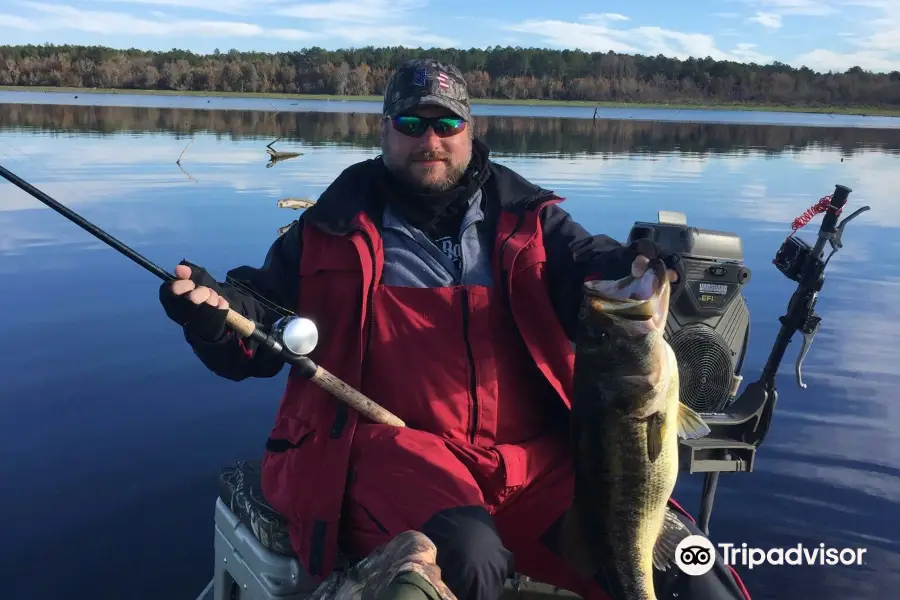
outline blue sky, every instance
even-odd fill
[[[293,50],[316,45],[327,48],[392,45],[457,47],[520,46],[626,52],[678,57],[699,56],[766,63],[776,60],[821,71],[844,70],[855,65],[876,71],[900,70],[900,0],[693,0],[689,3],[664,0],[491,0],[163,0],[80,0],[58,1],[0,0],[0,27],[3,43],[72,43],[153,49],[184,48],[199,52],[211,52],[214,48],[264,51]]]

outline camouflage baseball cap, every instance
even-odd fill
[[[455,66],[439,62],[432,59],[413,59],[405,62],[398,68],[388,83],[384,96],[383,116],[392,117],[418,105],[427,105],[440,106],[450,110],[466,121],[471,121],[471,116],[467,86],[462,74]]]

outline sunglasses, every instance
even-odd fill
[[[418,138],[423,136],[430,126],[439,138],[446,138],[456,135],[465,130],[466,126],[466,121],[457,117],[424,117],[418,116],[407,115],[394,117],[391,121],[394,129],[400,133],[407,136]]]

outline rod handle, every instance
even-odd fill
[[[310,378],[315,383],[331,394],[374,422],[399,427],[405,427],[404,421],[363,394],[335,376],[321,366],[317,366],[315,372]]]
[[[245,339],[250,337],[254,332],[256,328],[256,324],[252,320],[247,318],[241,314],[229,308],[225,321],[226,325],[236,332],[240,337]]]

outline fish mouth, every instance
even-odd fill
[[[633,321],[645,321],[651,330],[658,330],[664,328],[668,315],[670,288],[666,266],[661,259],[654,259],[649,261],[643,273],[637,276],[630,274],[618,280],[594,280],[586,282],[583,287],[593,309],[611,315]]]

